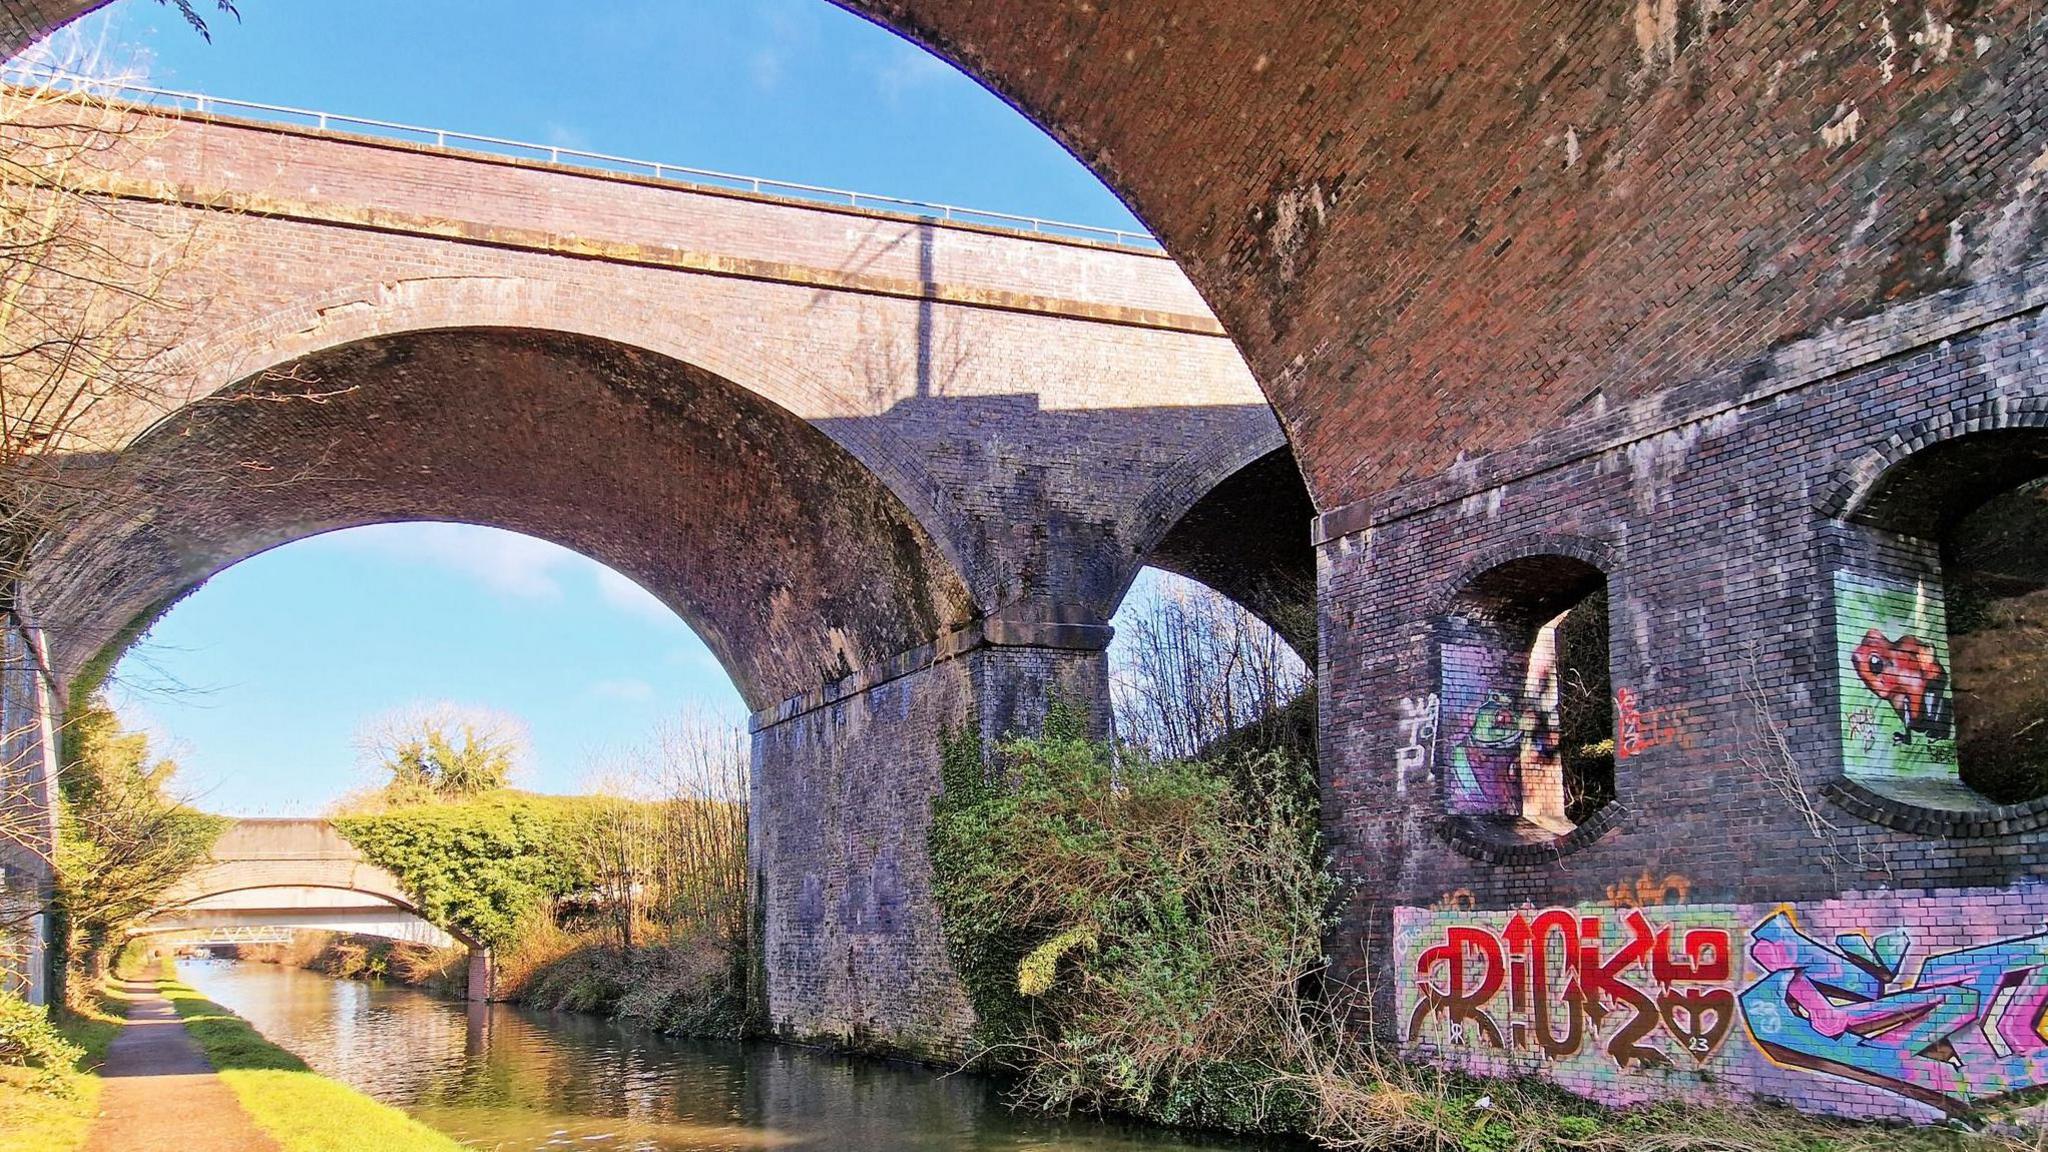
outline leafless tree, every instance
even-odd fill
[[[1277,633],[1241,606],[1195,582],[1163,573],[1135,588],[1118,620],[1118,635],[1110,650],[1113,706],[1119,737],[1163,757],[1186,758],[1201,755],[1230,733],[1279,714],[1312,687],[1310,670]]]
[[[601,758],[586,790],[598,799],[579,829],[578,855],[591,870],[602,915],[626,949],[645,939],[648,923],[671,935],[712,936],[729,948],[743,947],[747,932],[747,882],[748,746],[744,729],[701,712],[691,712],[662,727],[649,747]]]

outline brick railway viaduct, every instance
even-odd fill
[[[1060,0],[845,0],[975,75],[1067,145],[1145,218],[1247,360],[1307,487],[1302,522],[1315,558],[1324,818],[1348,893],[1333,952],[1379,980],[1387,1029],[1420,1056],[1487,1071],[1529,1068],[1605,1101],[1753,1093],[1832,1113],[1929,1119],[2023,1102],[2048,1079],[2048,801],[1979,796],[1940,749],[1943,538],[1991,495],[2047,472],[2048,16],[2019,0],[1631,0],[1081,4]],[[277,297],[212,375],[220,381],[303,357],[370,394],[411,365],[459,381],[467,364],[609,365],[620,345],[694,395],[766,394],[862,466],[815,488],[749,497],[748,524],[818,524],[814,556],[859,537],[842,500],[803,519],[788,510],[816,491],[877,491],[866,510],[903,528],[861,613],[786,607],[774,622],[808,641],[726,654],[762,717],[762,793],[781,814],[761,830],[777,1019],[803,1034],[862,1032],[918,1048],[950,1036],[963,1019],[919,900],[916,822],[931,774],[881,750],[1056,681],[1099,676],[1086,648],[1126,573],[1205,491],[1273,448],[1237,392],[1189,394],[1199,370],[1088,383],[1131,390],[1132,408],[1048,403],[1063,373],[1020,367],[1018,383],[887,389],[879,401],[839,409],[658,334],[562,330],[607,295],[485,283],[420,284],[380,272],[335,307]],[[1615,712],[1614,800],[1576,821],[1520,819],[1494,788],[1540,758],[1525,725],[1503,776],[1487,710],[1522,709],[1561,608],[1604,585]],[[1045,438],[1012,443],[986,401],[946,406],[941,397],[1036,394],[1026,426],[1100,429],[1103,409],[1188,430],[1136,438],[1149,447],[1251,436],[1186,480],[1132,482],[1124,443],[1038,480],[984,489],[954,481],[978,468],[1043,464]],[[1061,332],[1205,348],[1194,302],[1160,267],[1104,300],[1153,315],[1145,324],[1061,321]],[[661,578],[669,503],[608,508],[637,532],[569,542],[645,580],[719,638],[719,616]],[[999,282],[1069,298],[1091,269],[1138,259],[1060,247]],[[155,569],[49,593],[58,616],[176,591]],[[500,167],[475,176],[461,199],[494,225],[530,219],[491,194],[559,177]],[[982,344],[906,343],[906,320],[874,364],[990,363]],[[0,0],[19,41],[93,6],[70,0]],[[1106,505],[1079,519],[968,492],[1098,493]],[[327,227],[255,204],[221,229],[231,238]],[[954,282],[914,271],[918,228],[862,274]],[[292,196],[296,174],[236,163],[237,191]],[[470,334],[398,338],[376,318],[396,309]],[[412,476],[357,437],[368,493]],[[288,244],[246,266],[302,284]],[[559,536],[570,518],[529,500],[521,525]],[[593,404],[549,431],[572,441],[609,419]],[[890,463],[889,443],[914,426],[912,451],[923,472]],[[917,291],[864,308],[955,309]],[[491,267],[539,257],[469,240]],[[954,233],[930,229],[937,268],[952,269]],[[1279,487],[1240,494],[1249,508],[1281,508]],[[778,859],[813,863],[802,881],[774,878]],[[590,208],[527,201],[548,222]],[[809,361],[764,341],[747,359]],[[235,549],[204,542],[194,576]],[[715,549],[697,579],[735,576]],[[350,246],[401,245],[371,225]],[[622,214],[649,193],[607,187]],[[808,576],[879,570],[843,560]]]

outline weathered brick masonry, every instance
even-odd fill
[[[1837,641],[1838,575],[1884,572],[1849,515],[1884,468],[1936,444],[1966,445],[2048,421],[2048,279],[2040,271],[1913,303],[1633,407],[1594,417],[1322,522],[1324,603],[1341,606],[1322,620],[1328,815],[1351,889],[1347,959],[1382,974],[1389,1028],[1420,1049],[1486,1068],[1535,1070],[1605,1098],[1637,1100],[1672,1092],[1759,1091],[1821,1110],[1933,1118],[2035,1087],[2048,1075],[2041,978],[2048,894],[2048,802],[1929,806],[1858,777],[1838,723],[1856,678],[1843,676]],[[1401,752],[1448,677],[1444,637],[1460,588],[1518,556],[1573,556],[1605,572],[1611,597],[1612,675],[1628,732],[1613,805],[1562,837],[1491,833],[1448,816],[1448,765],[1475,733],[1444,722],[1419,756]],[[1810,950],[1833,944],[1837,933],[1899,940],[1888,978],[1855,992],[1906,1019],[1935,1003],[1940,1026],[1855,1039],[1823,1070],[1801,1068],[1797,1052],[1764,1057],[1764,993],[1733,999],[1765,982],[1775,955],[1752,940],[1781,908],[1805,917]],[[1681,1008],[1651,1050],[1671,1059],[1669,1070],[1614,1046],[1634,1002],[1610,996],[1604,1024],[1593,1018],[1594,965],[1623,955],[1625,914],[1638,908],[1677,937],[1628,961],[1619,979],[1647,992],[1648,1023],[1666,1003],[1699,1010],[1705,1031]],[[1454,925],[1514,939],[1498,909],[1569,910],[1535,941],[1530,971],[1551,964],[1547,996],[1482,982],[1513,961],[1471,934],[1441,950]],[[1928,992],[1936,956],[1991,945],[1983,991]],[[1719,977],[1670,983],[1691,929]],[[1580,953],[1580,915],[1604,919]],[[1994,1004],[2009,980],[2017,1000]],[[1676,1039],[1711,1042],[1688,1053]]]
[[[770,1018],[785,1033],[938,1053],[957,1052],[967,1021],[930,910],[921,857],[941,729],[970,722],[991,738],[1034,724],[1054,689],[1086,698],[1106,721],[1105,623],[1140,565],[1211,492],[1262,459],[1253,487],[1298,487],[1275,422],[1237,354],[1172,263],[1156,255],[661,185],[249,124],[143,119],[107,178],[111,244],[174,242],[191,253],[170,279],[177,308],[153,339],[182,409],[142,409],[106,436],[136,467],[140,488],[59,538],[24,598],[66,677],[209,575],[263,549],[337,527],[405,519],[461,520],[519,530],[581,550],[634,578],[692,622],[754,708]],[[1213,531],[1180,538],[1167,562],[1227,572],[1234,553],[1252,579],[1274,566]],[[1304,517],[1288,564],[1306,568]]]
[[[2048,15],[2023,0],[1556,0],[1458,0],[1440,4],[843,0],[967,67],[1069,146],[1152,225],[1239,345],[1276,410],[1318,509],[1323,760],[1332,833],[1355,890],[1338,949],[1382,978],[1384,1026],[1423,1053],[1491,1069],[1525,1065],[1608,1100],[1721,1089],[1775,1095],[1815,1109],[1929,1119],[2024,1094],[2043,1079],[2044,820],[2039,804],[1997,810],[1927,785],[1934,725],[1923,712],[1883,739],[1887,699],[1859,699],[1858,636],[1936,622],[1933,549],[1905,534],[1879,475],[1954,443],[1963,465],[2001,428],[2038,427],[2048,386],[2038,325],[2048,221]],[[1608,584],[1619,759],[1616,802],[1558,839],[1447,820],[1439,790],[1460,733],[1440,728],[1441,640],[1477,576],[1517,559],[1516,580],[1598,571]],[[0,0],[38,30],[80,11],[78,0]]]

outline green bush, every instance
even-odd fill
[[[61,1094],[69,1089],[62,1074],[73,1069],[85,1056],[84,1050],[66,1039],[53,1024],[45,1008],[31,1004],[13,992],[0,989],[0,1064],[42,1070],[35,1083],[40,1090]]]
[[[434,804],[369,815],[344,816],[334,821],[338,830],[372,862],[392,872],[427,919],[449,931],[494,948],[514,941],[523,921],[541,912],[544,902],[587,885],[586,869],[564,846],[574,841],[565,832],[589,804],[570,799],[501,793],[459,803]]]
[[[1281,1075],[1293,1063],[1301,994],[1322,966],[1321,941],[1333,886],[1319,866],[1315,812],[1302,801],[1301,764],[1272,753],[1227,765],[1153,761],[1079,737],[1079,726],[1056,713],[1043,738],[1006,742],[988,767],[971,738],[948,734],[943,745],[945,792],[935,808],[931,845],[935,888],[953,957],[975,1004],[990,1057],[1017,1069],[1024,1098],[1035,1107],[1119,1111],[1166,1123],[1247,1131],[1297,1130],[1307,1122],[1310,1102]]]

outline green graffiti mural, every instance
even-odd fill
[[[1835,581],[1841,727],[1846,771],[1852,776],[1899,780],[1956,780],[1958,772],[1946,621],[1941,589],[1937,581],[1897,582],[1838,572]]]

